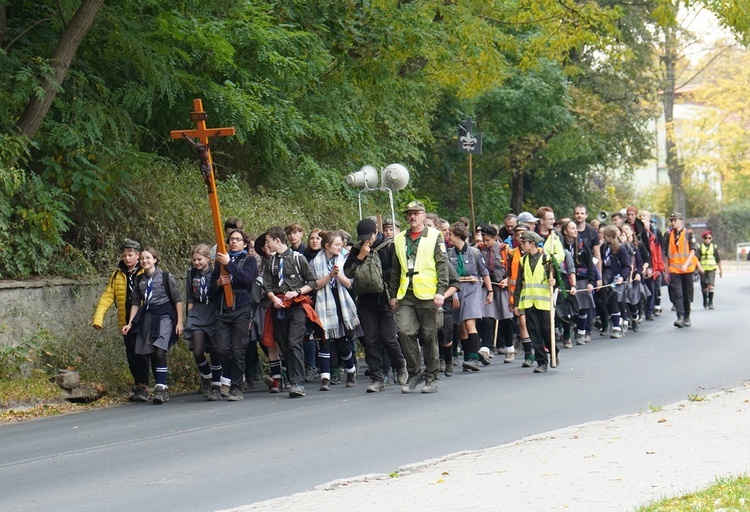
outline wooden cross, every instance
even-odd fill
[[[221,218],[212,161],[209,147],[210,143],[209,138],[214,137],[235,135],[234,127],[210,129],[206,128],[206,114],[203,110],[202,99],[193,99],[194,109],[191,113],[191,118],[196,124],[196,130],[175,130],[170,132],[171,139],[185,138],[196,148],[200,161],[200,169],[207,187],[217,245],[217,252],[227,253],[224,237],[223,226]],[[224,285],[224,294],[226,305],[231,308],[235,302],[230,283]],[[226,269],[222,266],[221,275],[227,275]],[[198,142],[192,139],[196,138]]]

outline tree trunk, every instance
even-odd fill
[[[665,144],[666,164],[672,190],[673,210],[686,214],[686,197],[683,182],[684,167],[679,160],[674,122],[674,103],[676,83],[677,44],[676,27],[664,27],[664,52],[661,60],[664,68],[664,81],[662,99],[665,117]]]
[[[7,29],[7,14],[5,5],[0,5],[0,48],[2,48],[4,39],[5,33]]]
[[[80,44],[89,30],[105,0],[84,0],[62,35],[52,57],[51,62],[54,68],[54,80],[46,79],[43,85],[44,96],[40,98],[35,95],[31,98],[17,124],[20,132],[31,140],[36,135],[53,102],[56,95],[56,85],[62,84],[70,68],[73,59]]]
[[[511,198],[511,210],[517,214],[521,212],[523,207],[524,183],[524,173],[522,168],[516,168],[515,165],[512,169],[511,182],[511,189],[512,193]]]

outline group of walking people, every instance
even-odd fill
[[[161,269],[157,250],[126,239],[120,247],[121,259],[98,303],[92,325],[101,330],[106,312],[114,302],[134,383],[130,400],[148,402],[150,374],[154,373],[153,404],[169,401],[167,353],[181,336],[188,340],[200,377],[200,392],[210,401],[240,401],[244,391],[262,379],[272,394],[286,391],[291,398],[306,396],[305,384],[319,380],[319,391],[329,391],[334,384],[357,387],[359,346],[364,351],[368,393],[380,392],[390,383],[398,383],[403,393],[436,393],[441,376],[451,377],[456,369],[475,374],[500,354],[504,363],[514,363],[517,351],[523,351],[521,366],[543,374],[559,363],[559,349],[590,343],[592,330],[616,339],[661,315],[661,289],[666,282],[676,315],[675,327],[690,327],[694,271],[700,271],[704,307],[712,310],[716,270],[722,275],[720,255],[709,231],[703,233],[704,243],[698,244],[678,211],[670,215],[671,228],[662,235],[648,212],[632,207],[612,216],[611,223],[589,222],[586,206],[576,205],[572,216],[558,219],[550,207],[505,216],[502,225],[482,224],[472,233],[467,218],[453,223],[427,212],[419,200],[406,205],[404,231],[394,218],[380,224],[372,217],[359,221],[354,239],[344,230],[311,230],[305,244],[302,225],[273,226],[254,239],[236,218],[225,222],[226,253],[200,243],[191,250],[192,265],[184,279]]]

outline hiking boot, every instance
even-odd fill
[[[479,372],[480,368],[477,361],[472,359],[465,361],[462,363],[463,371],[466,372]]]
[[[295,384],[290,387],[289,392],[289,397],[291,398],[304,397],[305,395],[305,390],[303,386],[296,384]]]
[[[149,398],[149,390],[147,386],[143,384],[140,384],[133,387],[133,395],[128,399],[135,402],[147,402]]]
[[[270,393],[275,394],[280,393],[282,385],[281,381],[282,380],[278,378],[274,378],[270,387],[269,388]]]
[[[585,334],[578,334],[576,337],[576,345],[585,345],[586,343],[585,338]]]
[[[347,372],[346,375],[346,387],[348,388],[355,387],[356,385],[356,371],[352,372]]]
[[[548,367],[547,364],[540,364],[532,371],[535,373],[545,373],[548,371]]]
[[[222,401],[222,396],[220,390],[220,383],[212,383],[210,388],[209,395],[206,397],[207,401]]]
[[[433,379],[425,384],[421,389],[421,393],[428,394],[432,393],[436,393],[438,390],[438,381],[437,379]]]
[[[634,321],[632,325],[632,331],[634,332],[638,332],[639,330],[639,323],[638,321]]]
[[[446,364],[444,359],[440,359],[439,367],[439,371],[442,372],[444,372],[446,368]]]
[[[239,401],[244,399],[241,387],[232,385],[230,388],[230,392],[229,394],[228,401]]]
[[[623,320],[621,324],[622,333],[625,334],[627,333],[629,327],[629,323],[627,320]]]
[[[329,391],[330,389],[330,379],[326,378],[321,378],[321,384],[319,390],[320,391]]]
[[[399,385],[405,385],[408,379],[408,371],[406,367],[406,365],[403,366],[403,367],[396,371],[396,383]]]
[[[169,396],[166,385],[156,385],[154,390],[153,401],[154,404],[162,404],[169,400]]]
[[[331,375],[330,382],[333,386],[334,385],[340,384],[341,380],[340,379],[340,368],[336,368],[331,370]]]
[[[674,326],[679,328],[683,328],[685,324],[683,318],[679,317],[678,317],[676,321],[674,322]]]
[[[533,354],[530,353],[525,355],[524,361],[521,366],[525,368],[533,367],[535,359]]]
[[[451,377],[454,373],[454,366],[451,362],[451,364],[447,364],[445,369],[444,374],[447,377]]]
[[[305,380],[306,382],[310,382],[318,378],[318,373],[316,368],[311,366],[308,366],[305,371]]]
[[[691,327],[691,321],[689,317],[685,317],[683,321],[684,328],[685,327]]]
[[[211,381],[207,379],[203,378],[201,378],[201,380],[200,387],[198,391],[206,399],[209,395],[211,390]]]
[[[367,393],[376,393],[382,391],[385,387],[384,383],[380,381],[373,379],[372,378],[370,386],[367,387],[366,390]]]
[[[563,347],[567,349],[574,347],[570,338],[566,338],[564,339],[563,340]]]
[[[614,329],[613,327],[610,337],[614,339],[618,338],[622,338],[623,334],[623,331],[619,328],[615,327]]]
[[[411,375],[408,379],[405,385],[403,385],[401,389],[402,393],[410,393],[414,391],[421,382],[422,382],[423,378],[421,374],[418,375],[412,376]]]
[[[482,364],[486,366],[491,364],[490,357],[490,353],[488,348],[484,347],[483,347],[479,350],[478,355],[480,360]]]
[[[506,363],[511,363],[515,361],[515,351],[511,351],[507,349],[506,348],[503,362]]]

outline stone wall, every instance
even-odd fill
[[[49,332],[52,336],[65,330],[90,322],[99,297],[106,283],[106,278],[93,280],[44,279],[25,281],[0,281],[0,345],[16,345],[23,339],[35,336],[42,331]],[[105,328],[116,328],[116,319],[112,312],[112,308],[106,319]]]

